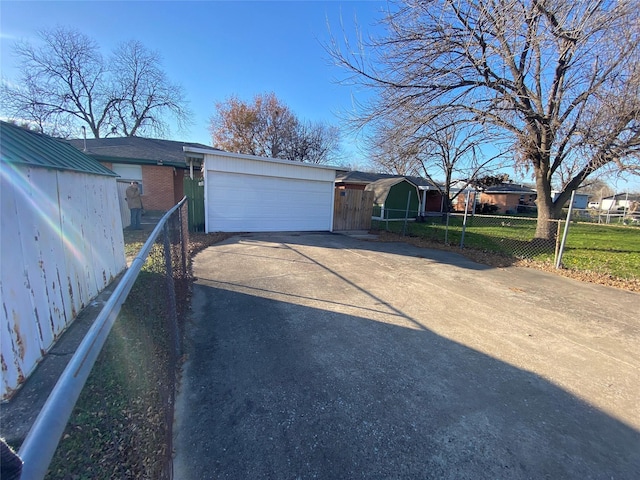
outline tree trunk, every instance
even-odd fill
[[[553,203],[550,197],[542,196],[538,192],[537,203],[537,223],[535,235],[535,239],[548,240],[554,240],[556,229],[552,227],[552,222],[550,221],[554,219]]]
[[[535,235],[535,240],[544,241],[555,241],[556,229],[556,223],[551,220],[557,219],[558,212],[551,196],[551,183],[544,171],[536,170],[537,210],[537,223]]]

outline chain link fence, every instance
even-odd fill
[[[564,222],[560,220],[549,220],[544,228],[548,232],[545,239],[536,237],[537,219],[528,217],[481,215],[467,215],[466,224],[463,214],[452,214],[449,218],[449,235],[452,241],[464,248],[472,248],[505,255],[521,259],[544,260],[554,260],[558,248]]]
[[[585,222],[612,225],[621,225],[640,226],[640,212],[636,211],[630,211],[608,210],[606,211],[594,209],[574,209],[572,218],[575,220]]]
[[[547,226],[550,240],[543,240],[536,237],[537,219],[528,217],[469,214],[450,213],[439,215],[397,220],[374,220],[373,228],[405,235],[420,237],[432,241],[464,248],[471,248],[522,259],[531,259],[543,261],[554,260],[557,250],[564,222],[563,220],[550,220]]]
[[[172,430],[177,373],[182,349],[181,333],[187,309],[190,278],[187,202],[183,200],[162,218],[131,263],[62,374],[22,445],[19,454],[24,462],[22,478],[36,479],[90,478],[143,478],[172,479]]]
[[[627,288],[634,288],[640,276],[640,223],[627,215],[626,221],[622,219],[618,222],[598,222],[598,216],[587,217],[584,211],[571,212],[569,229],[565,219],[547,221],[545,235],[536,235],[539,226],[537,218],[515,215],[492,215],[456,213],[401,219],[373,219],[371,228],[424,239],[428,241],[497,255],[512,259],[523,259],[591,275],[600,275],[602,283],[611,282],[614,278]]]

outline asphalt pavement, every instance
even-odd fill
[[[459,255],[397,243],[374,242],[336,234],[289,234],[241,234],[200,252],[194,260],[195,285],[192,302],[192,317],[187,329],[186,359],[176,406],[175,479],[540,479],[638,479],[640,471],[640,294],[585,283],[539,271],[514,267],[496,269],[479,265]]]

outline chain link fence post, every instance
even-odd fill
[[[464,248],[464,243],[466,228],[467,226],[468,210],[470,198],[470,192],[469,190],[466,192],[465,207],[461,236],[460,245],[460,249]]]
[[[557,263],[559,254],[561,237],[561,229],[563,221],[560,219],[556,221],[556,231],[555,236],[556,240],[555,244],[554,261],[554,265],[558,264]]]
[[[562,262],[562,258],[570,225],[575,195],[575,190],[572,191],[570,202],[568,209],[566,221],[561,243],[556,260],[555,267],[557,269],[561,268]]]

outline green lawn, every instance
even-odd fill
[[[636,227],[580,223],[571,223],[562,264],[567,268],[609,275],[624,279],[640,279],[640,228]],[[468,217],[467,228],[464,234],[464,248],[470,248],[518,258],[524,258],[540,261],[554,261],[556,242],[533,241],[536,227],[535,219],[515,216],[511,217],[492,217],[475,215]],[[406,234],[452,245],[461,245],[463,216],[450,216],[448,228],[440,217],[428,218],[426,223],[409,222],[406,226]],[[374,228],[386,229],[401,234],[405,228],[404,222],[388,222],[388,229],[386,222],[374,222]],[[558,234],[561,238],[563,224]]]
[[[640,228],[636,227],[614,226],[581,223],[571,225],[568,236],[566,249],[563,258],[563,263],[567,268],[591,271],[607,274],[626,279],[640,278]]]

